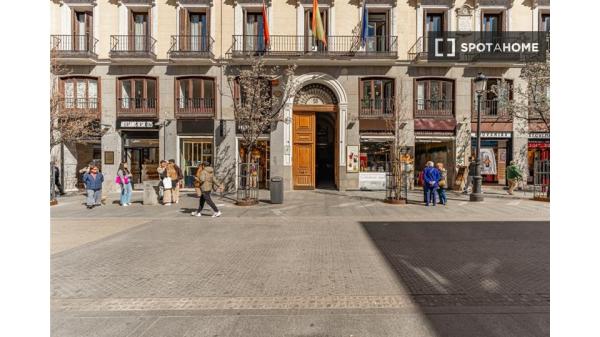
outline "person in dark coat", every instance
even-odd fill
[[[54,161],[51,163],[52,167],[53,178],[55,186],[59,191],[59,193],[61,196],[65,194],[64,189],[61,183],[60,182],[60,170]]]
[[[428,161],[424,170],[423,174],[425,197],[425,203],[427,207],[431,203],[433,203],[433,206],[436,206],[436,191],[439,187],[440,173],[438,169],[434,167],[434,163],[432,161]]]
[[[477,167],[477,163],[475,159],[475,156],[471,156],[470,161],[468,168],[468,174],[463,193],[467,194],[469,189],[469,187],[473,185],[473,180],[474,176],[476,176]]]
[[[98,171],[98,166],[91,166],[89,173],[84,174],[83,180],[85,184],[87,195],[87,200],[86,205],[89,210],[96,206],[101,206],[102,190],[102,184],[104,180],[102,173]]]

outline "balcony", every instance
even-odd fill
[[[157,99],[155,98],[150,99],[142,98],[117,98],[117,112],[120,117],[157,117]]]
[[[58,101],[59,107],[61,109],[65,112],[69,112],[87,114],[97,114],[97,117],[100,118],[99,102],[98,98],[63,98]]]
[[[155,48],[156,40],[148,35],[111,35],[111,43],[110,58],[119,59],[148,60],[152,61],[156,59]]]
[[[508,111],[498,99],[481,99],[481,116],[482,122],[506,122],[511,120],[511,117]],[[475,122],[477,121],[477,101],[475,100],[473,105],[472,116],[472,121]]]
[[[98,40],[89,35],[51,35],[51,50],[56,58],[62,59],[66,59],[94,62],[97,60],[98,56],[95,51]]]
[[[360,38],[357,36],[329,36],[325,45],[320,41],[315,41],[312,36],[294,35],[271,35],[268,47],[264,40],[264,36],[256,35],[234,35],[231,50],[228,54],[233,57],[261,56],[274,57],[322,58],[376,58],[393,59],[397,58],[397,36],[380,36],[368,37],[364,49],[360,44]]]
[[[394,107],[395,105],[394,98],[382,98],[377,99],[361,99],[360,103],[359,118],[364,119],[378,119],[383,118],[385,119],[394,117]]]
[[[453,100],[435,99],[417,99],[415,103],[415,118],[453,118]]]
[[[212,48],[215,40],[208,36],[196,35],[177,35],[171,37],[171,47],[168,52],[169,58],[175,61],[190,60],[196,59],[203,60],[207,60],[213,58]]]
[[[215,102],[213,98],[177,98],[176,103],[176,118],[211,118],[214,116],[215,108]]]

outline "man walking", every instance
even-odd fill
[[[214,175],[214,170],[208,162],[202,162],[201,167],[202,171],[199,178],[200,186],[201,194],[197,211],[192,212],[192,216],[202,216],[201,212],[203,209],[205,202],[213,209],[214,213],[211,217],[217,217],[221,216],[221,212],[219,211],[217,207],[212,200],[211,195],[214,186],[217,185],[219,186],[219,190],[222,191],[223,187],[221,183],[218,181]]]
[[[513,195],[514,190],[517,186],[518,185],[518,181],[522,179],[522,173],[518,166],[516,164],[514,160],[512,160],[507,168],[507,177],[509,185],[508,193],[509,195]]]
[[[90,167],[90,172],[85,174],[83,178],[84,183],[86,188],[87,196],[87,200],[86,205],[89,210],[96,206],[101,206],[102,190],[102,185],[104,178],[102,173],[98,172],[98,169],[96,165]]]

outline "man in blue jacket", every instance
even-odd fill
[[[431,201],[435,207],[436,205],[436,198],[435,194],[439,186],[438,184],[441,177],[438,169],[434,167],[434,163],[432,161],[428,161],[424,170],[423,177],[424,186],[425,200],[426,206],[430,206],[429,205]]]
[[[87,195],[87,199],[86,204],[88,209],[91,209],[95,206],[101,206],[102,185],[104,178],[102,173],[98,172],[98,166],[91,166],[89,172],[84,175],[83,180],[86,189]]]

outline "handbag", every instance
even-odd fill
[[[120,176],[116,176],[115,181],[116,184],[125,184],[125,185],[129,183],[129,180],[127,176],[124,176],[124,178],[122,182]]]
[[[165,189],[171,189],[172,187],[172,182],[171,178],[168,177],[164,177],[162,181],[164,190]]]

